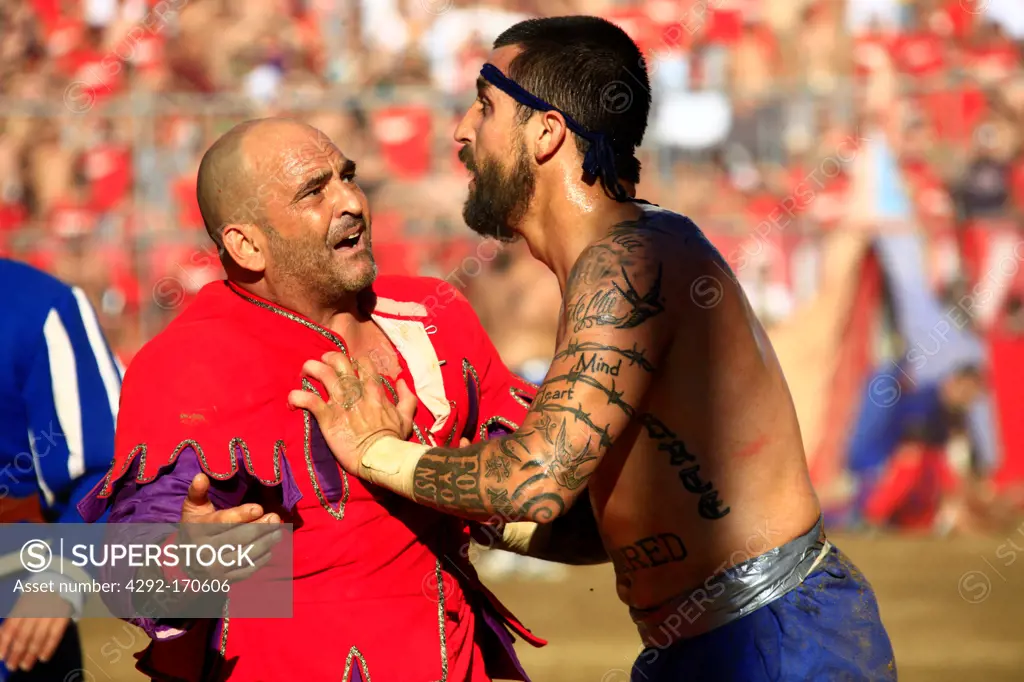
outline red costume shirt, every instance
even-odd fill
[[[219,509],[255,500],[293,525],[293,617],[289,619],[230,619],[230,602],[225,619],[185,625],[133,618],[154,640],[140,656],[139,669],[159,680],[303,681],[332,679],[383,682],[455,682],[526,678],[512,650],[512,631],[538,647],[545,643],[531,636],[480,583],[466,555],[471,523],[419,505],[347,475],[337,465],[310,414],[288,407],[287,392],[300,387],[325,395],[323,387],[301,379],[301,364],[328,351],[346,350],[343,338],[301,317],[219,280],[202,288],[194,303],[137,354],[123,381],[113,467],[106,478],[78,507],[88,522],[97,519],[109,505],[111,522],[177,522],[190,480],[201,469],[211,477],[210,499]],[[392,342],[401,365],[399,376],[385,377],[389,391],[402,378],[419,397],[414,439],[440,445],[456,443],[462,435],[474,441],[518,428],[535,390],[505,368],[468,302],[449,283],[429,278],[379,277],[363,306]],[[130,605],[117,603],[118,613],[131,613]]]

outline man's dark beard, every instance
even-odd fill
[[[478,165],[467,146],[460,150],[459,158],[474,175],[476,184],[471,188],[463,210],[463,217],[468,226],[479,234],[508,242],[516,240],[516,232],[512,229],[524,216],[535,189],[535,177],[527,159],[525,145],[520,142],[513,167],[506,177],[500,164],[494,160],[487,160]]]

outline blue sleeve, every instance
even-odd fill
[[[900,420],[900,413],[903,407],[900,403],[903,396],[897,380],[894,376],[885,372],[881,372],[872,376],[866,385],[858,414],[848,443],[847,466],[851,471],[860,471],[872,468],[884,462],[891,453]]]
[[[30,441],[38,485],[45,505],[58,522],[82,522],[75,505],[105,474],[113,460],[115,427],[121,383],[120,371],[104,337],[95,313],[83,291],[69,288],[50,309],[45,319],[42,336],[33,358],[23,390],[23,395],[29,418]]]

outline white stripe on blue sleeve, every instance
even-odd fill
[[[79,287],[74,287],[73,291],[89,342],[90,347],[95,358],[103,384],[113,420],[115,424],[118,412],[121,377],[121,373],[112,360],[102,333],[96,314],[85,293]]]
[[[67,465],[70,478],[73,480],[84,474],[85,466],[81,410],[75,353],[66,329],[56,309],[51,309],[45,321],[43,331],[48,353],[50,376],[56,414],[67,449]]]

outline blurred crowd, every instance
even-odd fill
[[[70,0],[6,0],[0,4],[0,254],[26,260],[80,287],[91,297],[122,366],[204,285],[222,274],[206,236],[194,193],[199,159],[217,137],[240,120],[272,114],[300,118],[323,130],[358,166],[358,177],[372,207],[374,251],[382,270],[445,277],[469,296],[507,364],[530,381],[543,379],[556,331],[559,294],[554,277],[520,245],[483,245],[464,225],[460,215],[467,181],[451,132],[475,93],[476,75],[492,41],[508,26],[528,16],[585,13],[606,17],[624,27],[646,55],[654,105],[641,159],[640,197],[694,217],[733,265],[758,313],[769,326],[782,322],[821,287],[823,242],[858,214],[874,229],[912,229],[927,234],[929,282],[950,301],[981,276],[977,253],[992,248],[990,234],[1019,245],[1024,228],[1024,9],[1019,0]],[[868,467],[860,478],[882,487],[862,508],[879,523],[899,516],[900,505],[926,509],[928,526],[938,504],[913,502],[917,490],[938,491],[932,463],[946,457],[914,454],[940,436],[895,458],[904,469]],[[1024,334],[1024,277],[1017,277],[985,319]],[[643,94],[638,82],[610,82],[600,96],[611,108]],[[888,156],[896,173],[873,172],[876,186],[865,192],[856,164]],[[922,392],[917,401],[932,400],[936,433],[951,434],[945,401]],[[538,575],[558,577],[556,568],[531,562]],[[492,571],[526,569],[509,558]],[[864,445],[886,462],[895,455]],[[910,428],[893,421],[893,434]]]
[[[199,157],[217,136],[240,119],[272,114],[300,117],[321,128],[355,161],[375,214],[375,246],[384,269],[443,276],[473,266],[475,244],[460,220],[466,180],[450,132],[473,95],[475,77],[489,44],[505,27],[530,15],[597,13],[618,23],[636,39],[649,63],[655,106],[641,158],[645,169],[639,192],[647,199],[692,216],[729,248],[783,206],[795,221],[756,269],[759,311],[776,320],[813,292],[814,237],[836,226],[850,210],[849,158],[879,129],[898,157],[920,226],[941,232],[968,221],[1019,221],[1024,202],[1022,8],[1010,0],[335,0],[6,0],[0,10],[0,252],[33,262],[83,287],[95,301],[123,364],[202,283],[220,275],[206,242],[194,194]],[[491,275],[538,287],[554,285],[528,264],[515,265],[522,249],[508,248]],[[546,297],[518,301],[542,336],[554,329]],[[639,84],[624,82],[609,85],[609,105],[633,96]],[[951,280],[960,266],[947,258],[937,266]],[[466,293],[484,288],[470,275]],[[511,347],[497,327],[498,347]]]

